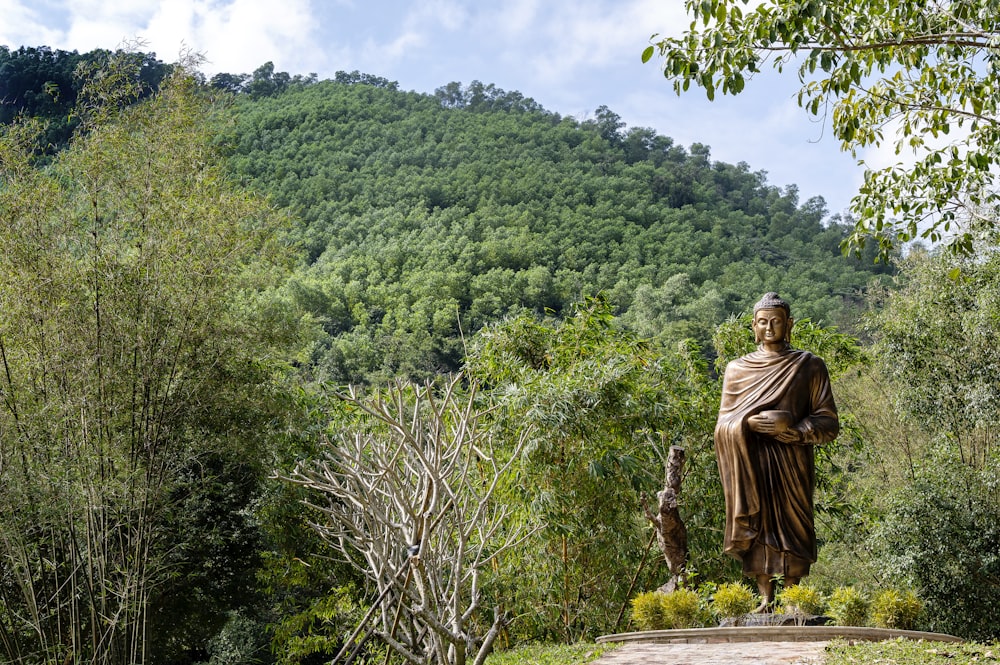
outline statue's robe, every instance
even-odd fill
[[[762,574],[801,577],[808,574],[810,564],[816,561],[816,541],[813,517],[813,495],[815,483],[814,445],[834,440],[839,431],[839,421],[826,366],[821,359],[805,351],[787,349],[778,353],[758,351],[728,363],[725,373],[719,416],[715,432],[715,444],[726,504],[724,547],[726,553],[743,561],[744,574],[755,577]],[[754,432],[748,426],[748,418],[765,410],[783,410],[792,413],[794,428],[802,432],[802,443],[783,443],[772,437]]]

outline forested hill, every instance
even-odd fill
[[[745,310],[764,290],[778,290],[793,302],[796,313],[828,324],[851,325],[860,293],[876,273],[889,270],[866,257],[848,260],[838,249],[850,226],[828,218],[822,199],[799,202],[795,187],[778,188],[748,166],[712,162],[708,146],[682,147],[646,128],[627,128],[614,112],[602,106],[585,122],[547,111],[519,92],[507,92],[490,85],[449,83],[432,94],[399,91],[397,84],[375,75],[340,72],[330,81],[279,72],[268,62],[249,75],[219,74],[204,82],[205,89],[236,96],[219,127],[219,142],[231,155],[232,171],[294,214],[293,237],[303,246],[304,260],[287,291],[314,320],[312,345],[300,361],[320,379],[338,382],[372,380],[398,374],[418,376],[459,367],[463,354],[463,339],[486,323],[523,309],[559,314],[582,298],[603,292],[636,333],[669,341],[691,336],[705,343],[718,322]],[[80,81],[75,68],[99,66],[109,51],[78,54],[41,47],[0,48],[0,124],[23,114],[48,119],[47,151],[64,147],[74,128],[71,111]],[[151,54],[136,53],[143,90],[152,91],[170,68]]]
[[[355,381],[373,377],[373,372],[419,374],[457,367],[462,354],[461,335],[519,309],[560,311],[585,296],[605,292],[628,324],[644,336],[708,338],[715,325],[746,308],[766,290],[778,290],[795,304],[796,314],[835,324],[850,322],[858,295],[879,269],[868,257],[857,260],[842,257],[839,246],[849,226],[823,220],[827,213],[821,198],[800,202],[793,186],[780,190],[748,166],[712,162],[707,146],[682,147],[646,128],[625,129],[619,117],[605,107],[583,123],[545,110],[528,98],[477,83],[465,87],[452,83],[432,95],[398,91],[396,85],[378,77],[340,75],[337,80],[294,86],[270,97],[240,95],[236,120],[225,136],[233,151],[232,167],[295,214],[309,263],[294,278],[291,291],[321,326],[310,359],[321,378]]]

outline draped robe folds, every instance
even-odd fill
[[[764,574],[800,577],[808,574],[810,564],[816,561],[816,542],[813,518],[813,495],[815,480],[813,445],[833,440],[839,432],[839,421],[826,366],[821,359],[805,351],[786,349],[777,353],[760,350],[729,363],[724,374],[723,392],[715,435],[715,446],[724,491],[726,510],[724,552],[743,561],[744,573],[751,576]],[[749,427],[747,418],[767,410],[783,410],[792,413],[793,428],[803,433],[801,442],[783,443],[772,437],[754,432]]]

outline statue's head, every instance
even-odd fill
[[[755,341],[759,344],[784,342],[785,344],[790,343],[790,333],[795,321],[790,315],[790,305],[775,292],[768,292],[754,305],[752,326],[755,336]]]

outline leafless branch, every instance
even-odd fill
[[[336,396],[364,418],[325,442],[323,458],[301,463],[287,479],[315,491],[311,505],[326,518],[314,525],[331,546],[353,562],[382,590],[380,636],[393,651],[411,663],[441,663],[464,665],[473,652],[474,663],[482,663],[506,620],[502,609],[495,610],[493,620],[482,639],[475,635],[484,626],[479,616],[482,571],[493,559],[531,535],[528,527],[514,523],[508,510],[495,499],[531,434],[526,431],[515,441],[498,441],[482,420],[488,409],[481,409],[474,385],[464,389],[461,376],[453,376],[440,386],[397,383],[368,398],[353,390]],[[394,632],[400,610],[416,629],[400,637]],[[399,575],[407,565],[411,574]]]

